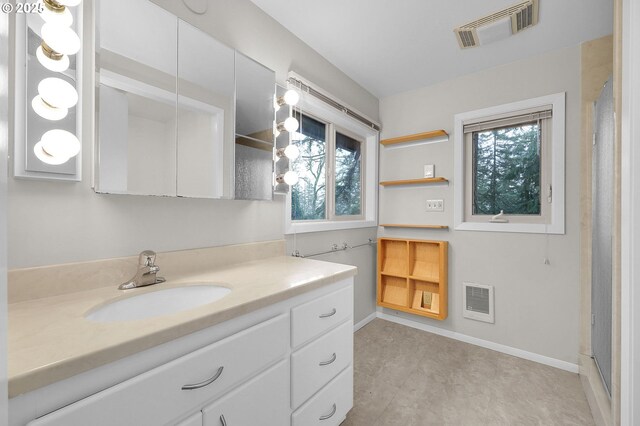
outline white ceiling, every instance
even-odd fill
[[[373,94],[382,97],[417,88],[521,59],[547,51],[576,45],[611,33],[613,20],[612,0],[540,0],[540,17],[538,25],[502,41],[472,49],[461,50],[454,36],[454,28],[519,2],[514,0],[312,0],[250,0]]]

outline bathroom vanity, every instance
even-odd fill
[[[204,270],[176,279],[167,273],[167,283],[127,291],[123,297],[114,285],[10,304],[10,425],[182,425],[245,425],[283,426],[339,425],[353,405],[353,284],[354,267],[283,256],[278,256]],[[131,295],[198,284],[212,281],[230,288],[229,294],[215,302],[173,314],[137,320],[96,322],[84,317],[96,308]],[[30,309],[34,317],[20,326]],[[39,315],[34,314],[44,306],[51,307]]]

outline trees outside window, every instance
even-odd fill
[[[347,217],[351,218],[363,216],[362,192],[362,160],[363,142],[343,132],[337,130],[333,124],[324,122],[304,114],[295,114],[301,124],[299,131],[292,135],[293,143],[300,149],[300,156],[292,162],[290,168],[298,173],[299,182],[291,188],[291,219],[295,221],[333,220]]]

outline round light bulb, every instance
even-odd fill
[[[289,132],[294,132],[298,129],[299,125],[298,121],[296,118],[292,117],[288,117],[284,122],[284,128]]]
[[[78,94],[75,88],[69,83],[59,78],[51,77],[42,80],[38,85],[38,93],[47,104],[57,108],[70,108],[76,105],[78,101]]]
[[[284,149],[284,153],[287,158],[292,161],[298,158],[300,154],[299,148],[295,145],[291,144]]]
[[[57,121],[62,119],[66,117],[68,113],[68,108],[57,108],[50,105],[45,102],[40,95],[36,95],[33,99],[31,104],[34,111],[40,116],[46,119],[53,121]]]
[[[56,52],[61,54],[70,55],[76,54],[80,50],[81,44],[79,37],[72,29],[66,26],[54,23],[47,22],[42,26],[41,35],[44,42]]]
[[[298,92],[292,89],[288,90],[287,90],[283,96],[284,101],[287,105],[293,106],[297,104],[300,98],[300,96]]]
[[[53,8],[47,4],[47,2],[40,0],[41,5],[40,9],[41,11],[40,15],[45,22],[49,23],[53,23],[70,27],[73,23],[73,17],[70,11],[60,3],[61,8]]]
[[[296,184],[297,183],[299,178],[297,173],[294,171],[287,171],[284,175],[283,179],[285,183],[291,186]]]
[[[39,46],[36,50],[36,56],[41,65],[42,65],[49,70],[55,72],[62,72],[68,69],[70,63],[68,55],[64,55],[59,59],[53,59],[47,56],[44,52],[42,46]]]
[[[79,154],[81,147],[79,140],[75,135],[65,130],[59,129],[52,129],[54,130],[47,131],[41,138],[42,149],[48,154],[54,157],[59,158],[65,157],[70,158]]]
[[[35,144],[34,149],[34,153],[39,160],[47,164],[54,165],[59,165],[64,163],[68,161],[70,157],[56,157],[51,155],[44,151],[42,147],[42,141],[40,141]]]
[[[73,7],[78,6],[81,2],[83,0],[56,0],[57,2],[58,3],[67,7]]]

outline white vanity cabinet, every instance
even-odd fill
[[[244,425],[279,426],[288,424],[290,415],[289,402],[290,389],[289,380],[289,361],[283,361],[264,373],[226,395],[202,410],[204,426],[236,426]]]
[[[196,348],[187,354],[159,365],[116,384],[94,390],[105,376],[104,372],[89,371],[75,378],[73,383],[86,387],[79,396],[63,397],[57,407],[43,408],[51,392],[65,393],[70,383],[55,384],[22,396],[20,405],[14,404],[13,408],[29,406],[31,411],[27,413],[13,413],[10,426],[146,426],[170,425],[185,426],[307,426],[311,425],[338,426],[353,404],[353,278],[348,278],[271,305],[212,327],[210,336],[225,330],[234,330],[233,334]],[[175,345],[188,345],[189,340],[164,344],[150,350],[163,352]],[[119,365],[128,366],[126,357]]]

